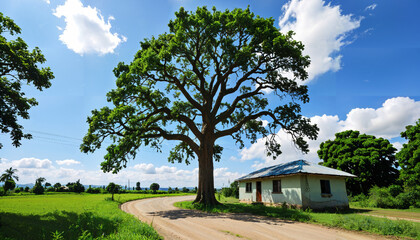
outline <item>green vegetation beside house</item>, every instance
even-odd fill
[[[169,194],[128,194],[115,195],[115,201],[111,201],[111,194],[46,193],[43,195],[36,195],[30,194],[0,197],[0,239],[26,239],[30,235],[32,240],[43,239],[143,239],[162,239],[152,227],[139,221],[134,217],[124,212],[119,209],[119,204],[132,200],[146,198],[168,196]],[[170,194],[172,196],[186,195],[185,194]]]

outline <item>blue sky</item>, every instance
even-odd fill
[[[310,77],[305,83],[309,86],[310,103],[303,106],[303,115],[309,118],[321,128],[318,140],[309,142],[311,151],[308,155],[303,155],[296,150],[287,136],[280,129],[278,136],[283,148],[283,154],[276,162],[265,156],[262,140],[241,150],[228,138],[219,141],[225,148],[221,162],[215,164],[215,184],[219,187],[257,168],[302,158],[317,162],[316,150],[321,142],[334,137],[335,132],[352,129],[388,139],[399,149],[404,141],[399,135],[406,125],[415,123],[420,117],[420,45],[419,17],[420,4],[417,0],[395,1],[391,0],[373,1],[362,0],[348,1],[297,0],[285,1],[149,1],[127,0],[123,1],[95,0],[1,0],[0,11],[13,19],[22,29],[21,37],[32,47],[39,46],[55,76],[51,88],[39,92],[29,86],[24,89],[27,95],[37,98],[39,105],[30,110],[30,120],[20,120],[26,131],[33,134],[33,140],[24,140],[21,147],[15,148],[10,144],[9,135],[0,134],[0,142],[4,145],[0,152],[0,173],[9,167],[17,168],[21,184],[34,182],[36,177],[45,177],[50,183],[81,180],[82,184],[106,184],[111,181],[126,185],[128,180],[132,183],[139,181],[147,188],[154,181],[164,186],[192,187],[197,185],[197,161],[189,165],[167,163],[168,152],[173,143],[167,141],[161,154],[147,148],[141,149],[136,159],[128,164],[128,168],[117,174],[103,174],[99,167],[105,153],[104,149],[88,155],[79,152],[79,145],[87,129],[86,119],[91,110],[107,105],[105,94],[116,86],[112,70],[120,61],[130,62],[139,47],[139,41],[167,31],[167,24],[181,6],[189,10],[195,10],[197,6],[215,6],[219,10],[250,7],[251,11],[263,17],[272,17],[280,31],[295,30],[295,37],[306,45],[305,53],[311,57],[312,63],[308,70]]]

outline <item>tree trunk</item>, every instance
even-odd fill
[[[198,187],[196,199],[195,198],[194,203],[198,203],[206,205],[216,205],[221,204],[215,199],[214,179],[213,172],[214,168],[213,165],[213,161],[214,141],[210,140],[200,144],[200,153],[198,157],[199,166],[198,183]]]

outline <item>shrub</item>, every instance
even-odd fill
[[[97,194],[102,192],[100,191],[104,189],[100,188],[92,188],[89,184],[89,188],[85,191],[88,193]]]
[[[70,192],[74,192],[79,193],[86,191],[85,190],[84,186],[80,183],[80,179],[74,183],[71,183],[71,182],[66,185],[69,189]]]
[[[152,183],[150,186],[150,190],[154,191],[152,192],[155,193],[156,193],[157,189],[158,191],[160,187],[158,183]]]
[[[5,182],[3,188],[4,188],[4,192],[7,192],[9,190],[13,190],[15,188],[16,184],[14,180],[10,179],[6,181]]]
[[[38,195],[43,194],[44,192],[44,187],[38,182],[37,182],[32,190],[32,192]]]

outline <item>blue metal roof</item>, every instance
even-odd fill
[[[250,179],[261,178],[294,174],[307,174],[328,175],[332,176],[353,177],[358,177],[354,175],[343,171],[342,171],[327,167],[323,166],[304,160],[298,160],[289,162],[264,168],[253,172],[236,180],[241,181]]]

